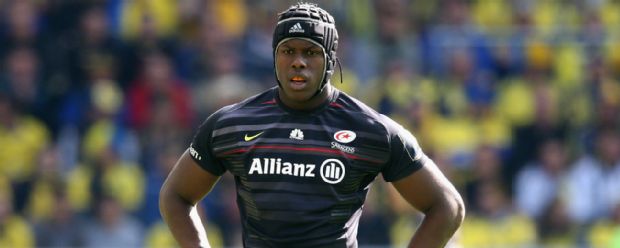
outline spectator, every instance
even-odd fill
[[[615,129],[604,129],[599,131],[596,137],[595,150],[593,154],[585,154],[578,159],[569,172],[568,191],[568,210],[570,218],[580,224],[589,224],[601,218],[609,218],[612,213],[613,207],[620,202],[620,133]]]
[[[85,247],[141,247],[144,233],[143,226],[134,218],[129,215],[114,197],[104,195],[96,200],[95,209],[96,216],[90,219],[84,228],[85,242]]]
[[[480,207],[479,211],[469,215],[465,220],[461,229],[460,241],[464,248],[473,247],[526,247],[535,244],[536,240],[536,230],[535,223],[526,216],[520,214],[512,208],[510,200],[501,185],[496,182],[486,182],[478,188],[477,194],[478,204]]]
[[[68,192],[72,206],[80,211],[84,211],[104,195],[115,197],[115,201],[123,208],[123,211],[132,211],[136,210],[141,206],[144,199],[144,173],[137,164],[129,161],[119,159],[118,153],[112,146],[104,146],[88,160],[84,164],[76,166],[69,174],[67,180]]]
[[[35,226],[44,222],[52,219],[54,212],[54,205],[57,193],[61,192],[64,188],[62,183],[62,172],[59,166],[60,161],[58,151],[53,147],[46,147],[37,158],[36,165],[36,171],[32,179],[29,184],[29,190],[25,207],[23,212]]]
[[[109,27],[110,21],[105,11],[105,6],[98,4],[85,7],[79,14],[78,26],[75,31],[67,34],[71,42],[67,44],[64,52],[66,53],[65,63],[68,67],[68,72],[73,83],[72,88],[81,88],[88,85],[93,79],[92,75],[93,65],[93,57],[105,58],[111,64],[108,65],[113,71],[125,69],[116,65],[121,62],[120,59],[122,46],[112,35]],[[113,73],[109,79],[121,84],[127,82],[118,82],[117,73]]]
[[[588,234],[588,244],[592,247],[618,247],[620,244],[620,202],[614,208],[612,213],[611,218],[603,219],[600,220],[595,223]]]
[[[569,247],[578,244],[579,238],[578,226],[569,218],[566,206],[563,201],[558,198],[555,198],[548,202],[547,204],[540,214],[541,214],[537,220],[537,232],[539,240],[539,244],[549,247]]]
[[[189,92],[183,81],[176,78],[169,57],[161,51],[153,51],[143,56],[142,73],[133,83],[127,94],[128,114],[129,123],[132,128],[140,130],[145,128],[155,115],[154,110],[156,105],[168,102],[173,111],[171,120],[174,126],[181,128],[188,128],[192,123],[193,114],[192,112]]]
[[[49,220],[41,223],[35,227],[36,233],[37,246],[44,247],[80,247],[84,246],[84,226],[85,224],[72,208],[62,188],[58,188],[54,195],[53,205],[47,206],[51,209],[52,213]]]
[[[545,140],[552,138],[557,139],[566,139],[568,130],[567,122],[562,120],[559,114],[561,107],[560,105],[558,91],[553,87],[549,73],[543,69],[532,66],[528,68],[525,73],[523,81],[515,81],[506,87],[504,92],[505,102],[501,104],[501,108],[507,108],[500,111],[507,119],[511,120],[513,127],[512,135],[515,137],[512,141],[511,148],[511,153],[505,170],[510,187],[514,186],[514,180],[516,175],[527,162],[535,160],[537,155],[535,152],[541,150],[541,146]],[[512,119],[511,112],[517,109],[521,109],[526,116],[521,120]],[[545,61],[544,65],[536,65],[539,67],[543,67],[547,66]],[[507,106],[510,101],[515,107]]]
[[[4,62],[4,68],[0,81],[0,90],[5,91],[15,99],[16,107],[20,109],[22,113],[36,118],[49,124],[50,117],[46,110],[47,99],[45,90],[42,84],[42,74],[40,68],[40,61],[36,52],[30,47],[24,46],[20,46],[9,50]]]
[[[0,175],[7,177],[13,185],[13,189],[15,193],[14,204],[16,211],[21,212],[26,202],[30,184],[29,184],[36,172],[36,159],[41,151],[48,146],[49,140],[49,132],[46,126],[36,119],[30,116],[22,114],[16,107],[15,101],[10,97],[0,93],[0,148]]]
[[[42,35],[40,22],[42,17],[39,7],[35,1],[29,0],[9,0],[2,4],[7,6],[0,11],[2,17],[0,21],[4,21],[6,33],[0,33],[0,41],[2,45],[0,48],[0,58],[6,53],[6,49],[12,50],[16,47],[23,46],[27,46],[34,47],[34,49],[38,54],[42,50],[44,42]]]
[[[472,174],[464,186],[466,203],[469,209],[474,212],[482,210],[481,201],[479,192],[481,187],[491,182],[496,182],[501,180],[502,172],[502,161],[498,150],[490,146],[481,146],[476,149],[476,152],[470,168]]]
[[[192,97],[195,101],[193,104],[194,109],[198,110],[207,115],[222,107],[246,98],[255,94],[259,93],[258,84],[250,79],[242,77],[240,70],[239,54],[232,52],[230,46],[224,46],[221,51],[214,52],[210,60],[209,72],[211,70],[211,75],[203,80],[203,82],[194,86]]]
[[[11,198],[12,198],[12,194],[11,187],[7,179],[0,174],[0,230],[4,230],[0,234],[0,247],[35,247],[35,238],[29,223],[17,213],[14,210]]]
[[[561,192],[566,190],[564,186],[567,180],[568,166],[568,160],[566,152],[560,140],[549,139],[543,143],[537,159],[529,163],[517,176],[515,191],[515,198],[518,208],[532,218],[544,218],[544,210],[552,204],[553,200],[559,197],[562,198]]]

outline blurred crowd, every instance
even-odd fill
[[[415,134],[425,151],[454,183],[466,200],[468,214],[453,243],[466,247],[620,247],[620,28],[620,0],[318,0],[319,5],[334,15],[340,35],[338,54],[343,68],[332,78],[332,84],[396,120]],[[166,175],[188,145],[196,128],[208,115],[219,108],[275,86],[271,41],[277,13],[297,1],[258,0],[0,0],[0,247],[172,247],[176,246],[158,212],[158,193]],[[406,245],[422,216],[402,201],[391,186],[378,177],[371,189],[357,235],[361,246],[398,247]],[[206,220],[209,238],[214,247],[240,246],[240,227],[233,179],[227,174],[200,205],[200,215]]]

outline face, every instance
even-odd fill
[[[277,76],[281,84],[280,89],[280,97],[283,102],[293,108],[299,108],[312,107],[316,103],[320,104],[328,96],[324,90],[322,97],[311,98],[319,88],[322,80],[325,66],[325,57],[323,48],[307,40],[301,39],[291,39],[284,42],[277,47],[275,58],[276,62],[275,64],[277,72]]]

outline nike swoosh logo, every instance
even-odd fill
[[[261,132],[252,136],[248,136],[246,133],[244,139],[247,143],[247,141],[250,141],[261,135],[261,134],[265,131]]]

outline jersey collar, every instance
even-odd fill
[[[321,104],[315,108],[306,110],[299,110],[291,108],[285,105],[280,99],[279,94],[278,87],[271,88],[274,95],[274,98],[279,107],[288,113],[298,115],[310,115],[318,113],[322,111],[328,107],[331,103],[335,102],[339,95],[340,91],[336,88],[332,86],[328,85],[327,87],[331,87],[331,91],[326,100]]]

